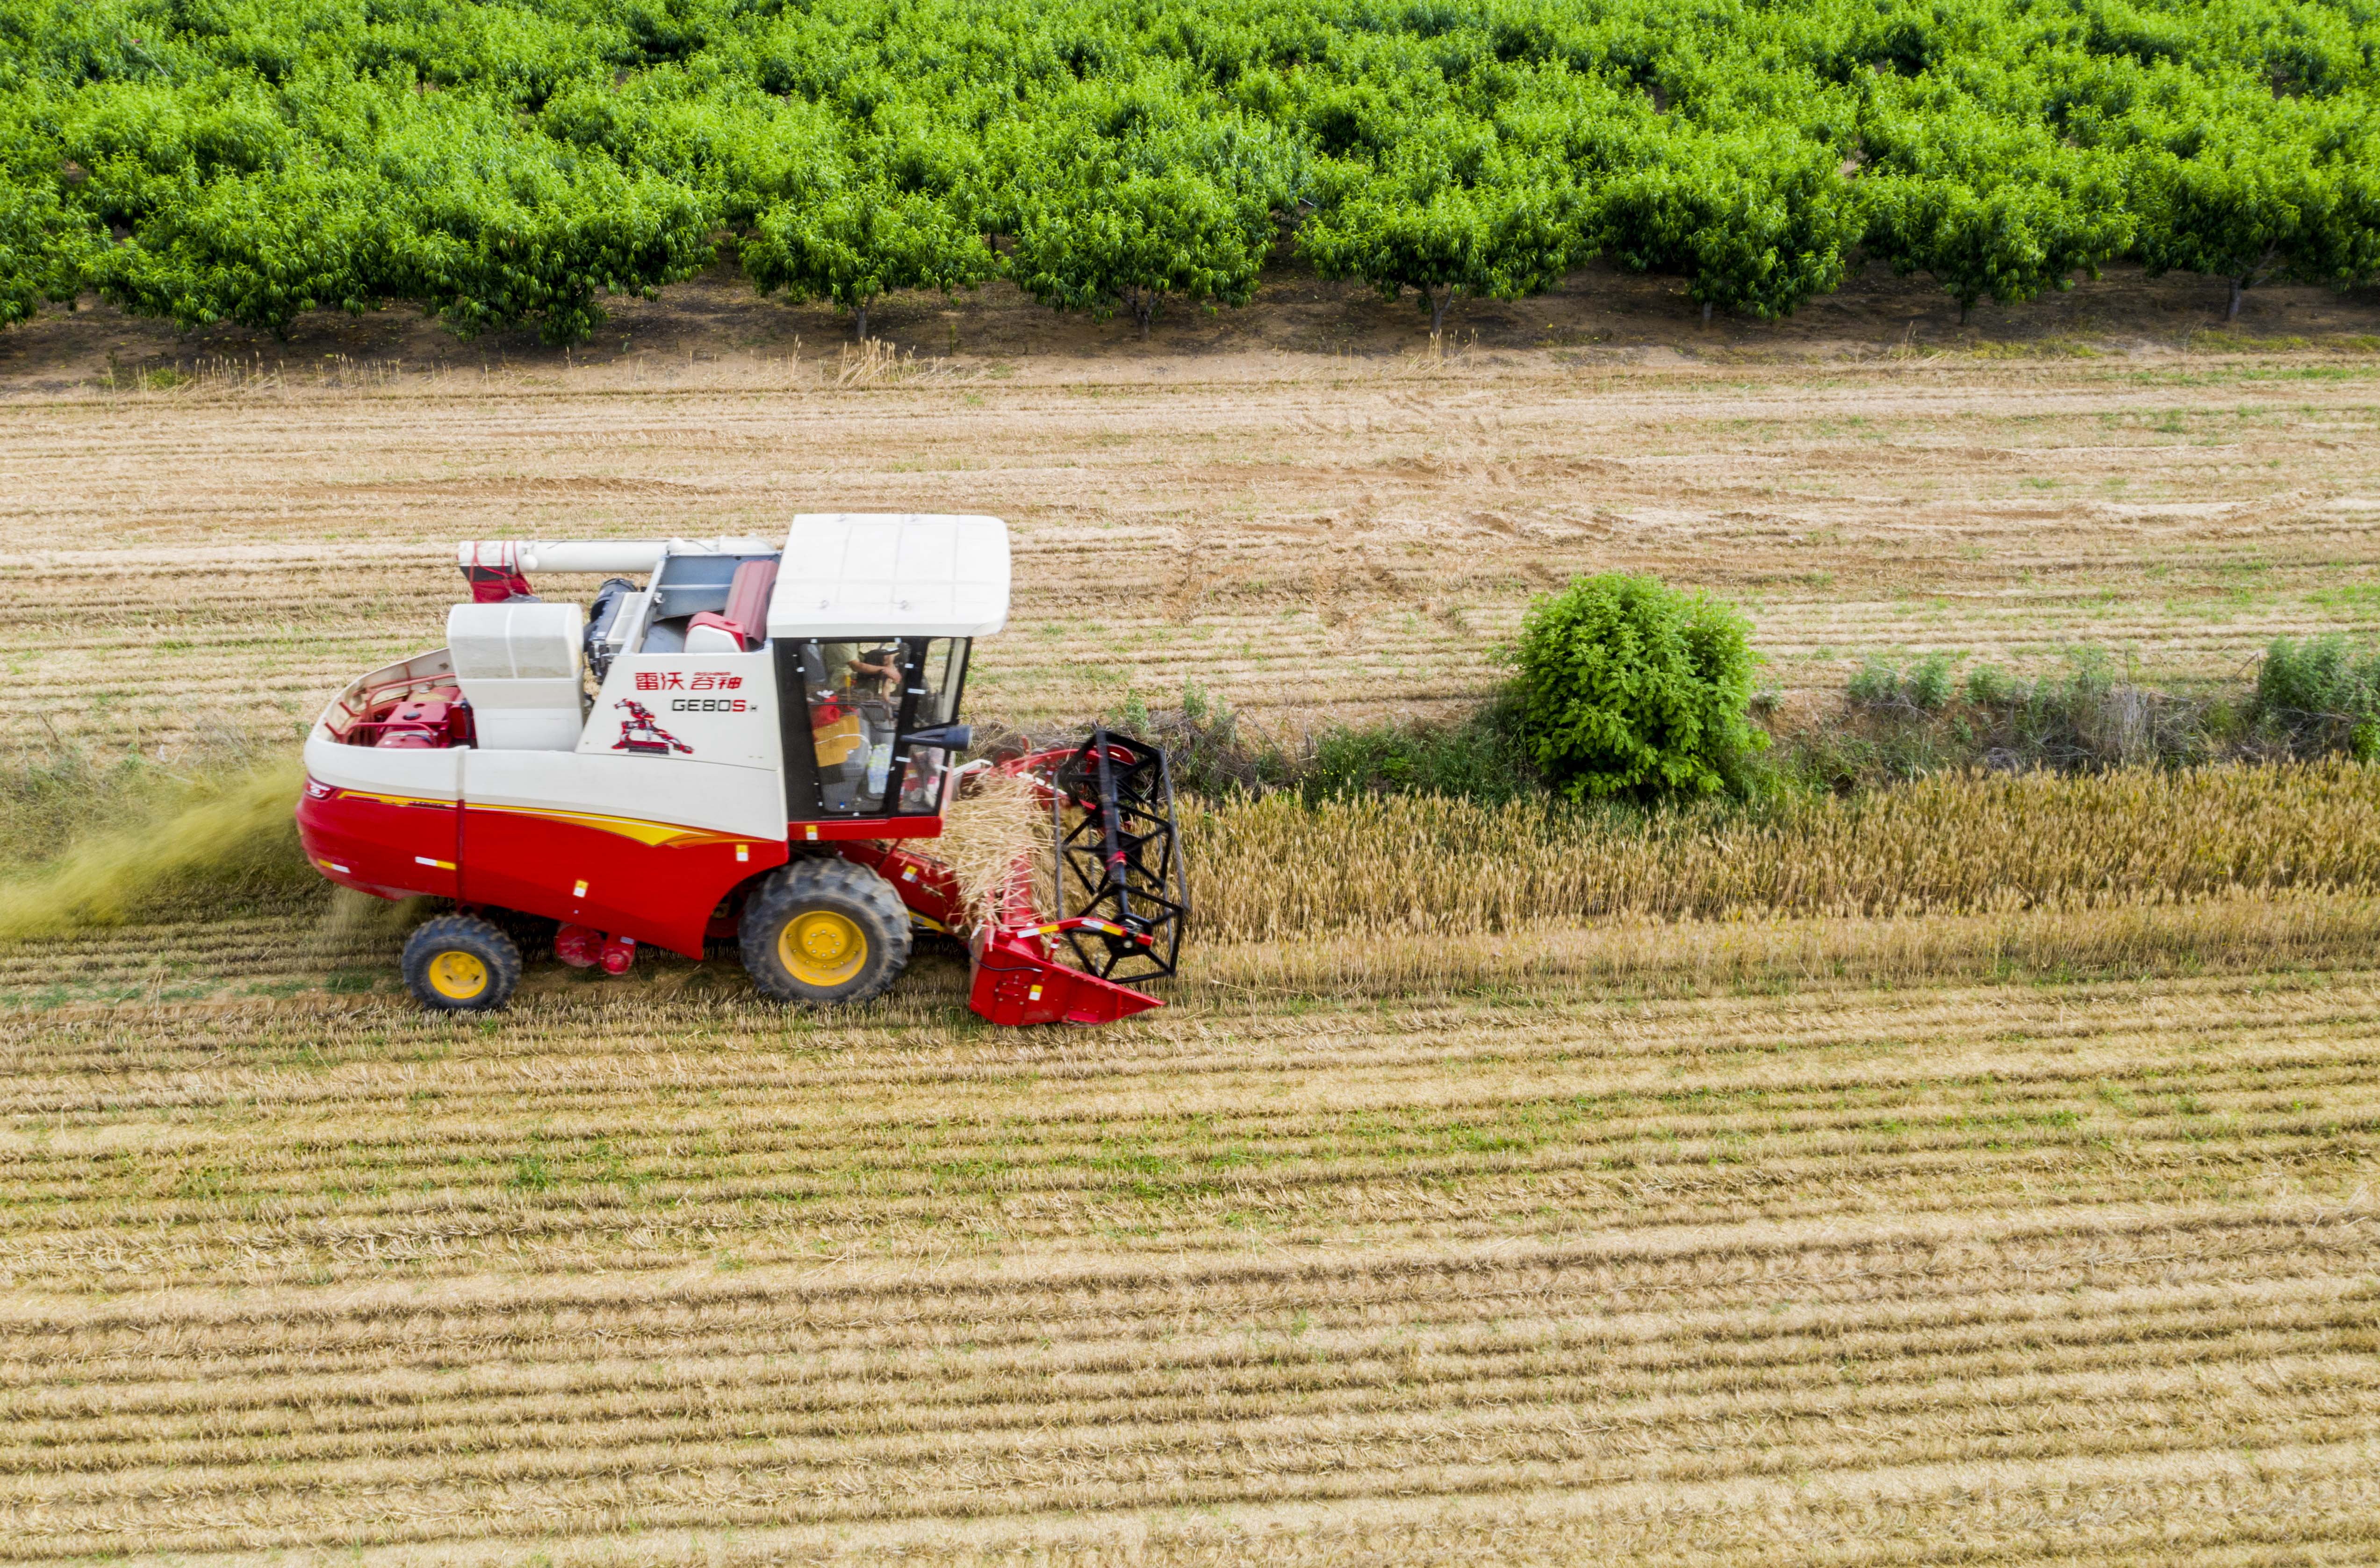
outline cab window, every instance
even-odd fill
[[[909,645],[915,655],[914,676],[908,681],[909,710],[902,727],[902,735],[936,728],[955,722],[968,642],[965,638],[914,639]],[[900,814],[930,814],[939,810],[950,755],[944,748],[924,746],[899,748],[902,771],[896,812]]]
[[[880,814],[889,779],[903,697],[903,659],[900,642],[892,639],[811,640],[802,644],[800,660],[821,809],[835,816]]]

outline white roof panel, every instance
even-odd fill
[[[828,638],[889,636],[987,636],[1003,629],[1007,614],[1011,575],[1007,526],[998,517],[968,515],[798,514],[792,522],[768,612],[768,633],[772,638]]]

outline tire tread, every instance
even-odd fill
[[[887,991],[905,971],[913,953],[913,937],[907,908],[891,884],[874,870],[837,857],[798,859],[764,878],[747,902],[738,934],[742,961],[762,994],[780,1001],[822,1003],[842,1005],[870,1000]],[[777,931],[795,910],[824,898],[846,901],[869,917],[868,937],[890,956],[853,990],[831,998],[815,998],[788,987],[774,951]]]
[[[481,916],[450,912],[426,920],[409,934],[404,950],[403,972],[408,989],[422,1004],[438,1012],[488,1012],[504,1006],[519,982],[524,966],[517,946],[503,929]],[[452,946],[473,952],[491,966],[492,983],[484,997],[459,1003],[438,995],[426,982],[426,969],[431,954]]]

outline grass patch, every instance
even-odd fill
[[[2071,336],[2049,336],[2037,339],[1976,342],[1959,350],[1966,357],[1985,360],[2037,359],[2093,359],[2104,357],[2103,351],[2082,338]]]

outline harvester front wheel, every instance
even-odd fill
[[[406,943],[402,969],[409,990],[424,1006],[440,1011],[470,1012],[492,1010],[509,999],[520,978],[522,964],[517,947],[504,930],[487,919],[472,915],[452,914],[433,918],[416,929]]]
[[[800,859],[765,877],[747,901],[739,927],[742,958],[760,992],[780,1001],[831,1004],[865,1001],[887,990],[905,969],[912,952],[908,911],[890,884],[872,869],[838,858]]]

